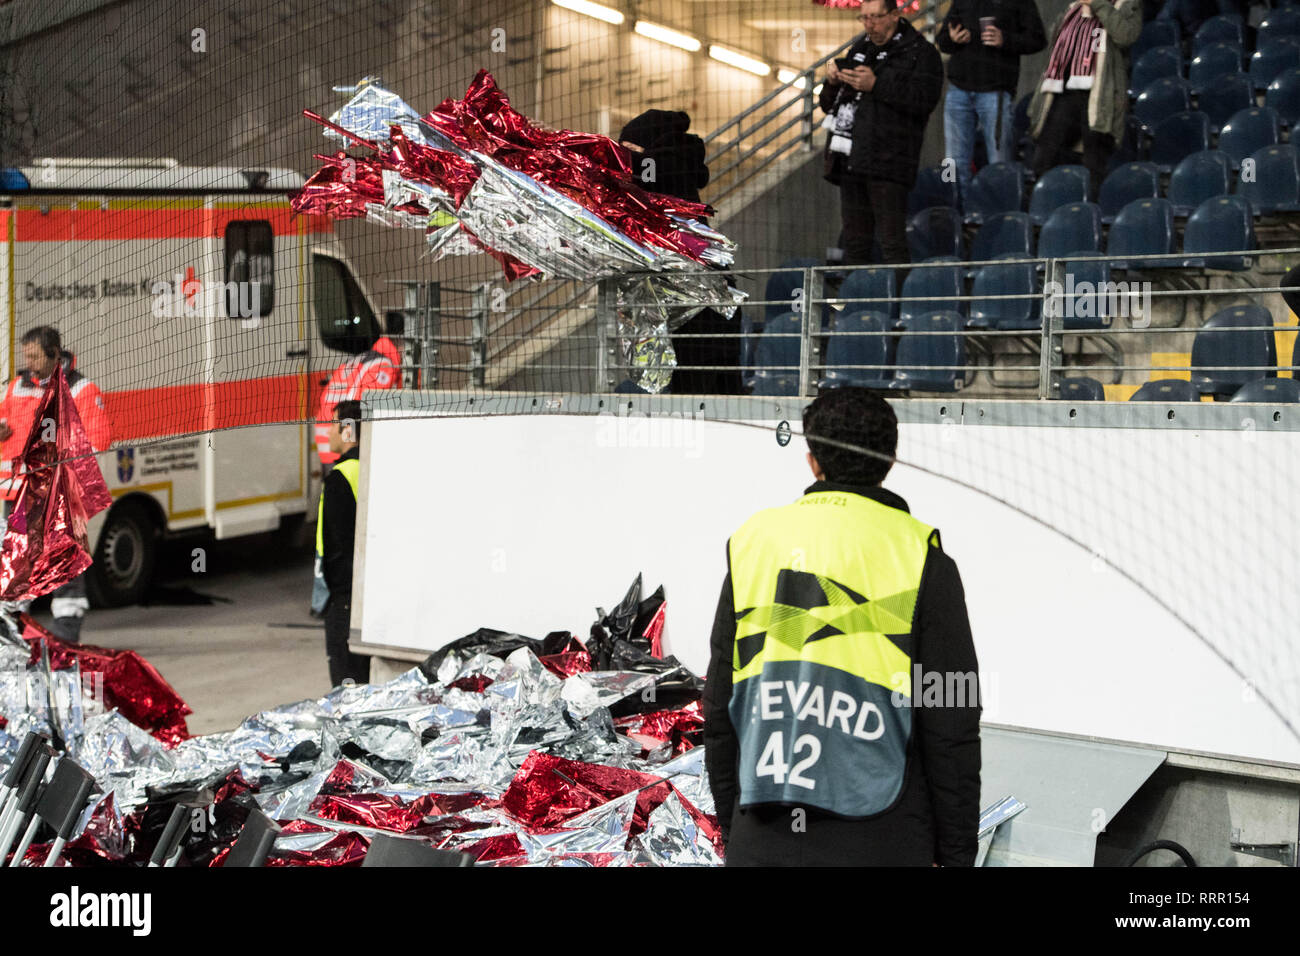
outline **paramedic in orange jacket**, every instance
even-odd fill
[[[330,450],[329,435],[337,406],[340,402],[359,400],[364,391],[397,388],[400,384],[401,351],[393,339],[400,336],[401,330],[396,327],[395,317],[390,315],[387,334],[378,338],[368,351],[350,358],[337,367],[321,394],[315,417],[315,442],[319,458],[326,471],[340,456]]]
[[[101,394],[95,384],[75,369],[73,353],[63,351],[58,330],[48,326],[39,326],[22,335],[21,346],[26,370],[10,383],[0,406],[0,438],[3,460],[0,464],[0,494],[4,499],[4,513],[7,518],[21,490],[23,477],[14,474],[15,463],[21,456],[45,388],[58,363],[63,364],[68,385],[89,440],[96,452],[106,450],[112,443],[112,425]],[[52,593],[51,609],[54,621],[51,631],[57,636],[73,643],[79,639],[82,620],[88,607],[84,573]]]

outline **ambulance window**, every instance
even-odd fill
[[[340,261],[329,256],[315,255],[313,259],[314,300],[319,331],[325,345],[334,350],[357,355],[368,350],[382,333],[373,312],[369,307],[356,281]]]
[[[225,231],[225,288],[226,316],[233,318],[245,318],[265,317],[271,314],[274,296],[273,257],[273,234],[269,221],[230,221]]]

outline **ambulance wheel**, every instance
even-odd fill
[[[88,584],[88,596],[93,604],[100,607],[117,607],[135,604],[144,596],[151,582],[157,555],[159,530],[147,509],[140,502],[124,501],[114,507],[100,536]]]

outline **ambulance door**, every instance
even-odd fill
[[[307,509],[306,435],[302,427],[304,352],[296,310],[285,306],[293,297],[281,292],[281,285],[293,286],[294,276],[276,268],[276,244],[295,242],[291,235],[276,235],[272,224],[283,219],[270,203],[263,214],[243,201],[235,214],[217,216],[222,231],[214,246],[219,268],[215,307],[209,311],[213,418],[217,430],[210,437],[211,483],[215,533],[220,539],[278,528],[282,513]]]

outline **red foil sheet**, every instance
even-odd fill
[[[48,647],[51,667],[55,670],[67,669],[76,661],[85,680],[92,674],[101,674],[105,708],[117,708],[124,717],[170,747],[189,737],[185,717],[193,712],[184,701],[153,666],[134,651],[105,648],[87,644],[69,644],[50,634],[26,614],[21,614],[22,638],[32,646],[29,666],[40,661],[42,642]]]
[[[492,837],[464,846],[456,848],[460,851],[475,857],[476,861],[483,862],[526,857],[516,834],[506,834]]]
[[[87,542],[86,521],[111,505],[111,498],[68,387],[61,364],[47,384],[17,467],[26,474],[0,549],[0,599],[14,601],[34,598],[49,593],[78,576],[92,564]],[[50,421],[54,422],[54,441],[46,441]]]
[[[619,718],[614,721],[615,727],[642,742],[644,747],[647,738],[661,744],[672,739],[674,753],[680,753],[693,748],[695,744],[687,736],[702,731],[703,721],[700,702],[696,701],[680,709],[656,711]]]
[[[475,674],[460,678],[450,683],[448,687],[474,693],[481,693],[488,686],[494,683],[494,679],[482,674]]]
[[[592,670],[592,663],[590,654],[584,649],[576,651],[567,651],[551,655],[542,656],[538,659],[542,665],[557,676],[563,679],[575,674],[588,672]]]
[[[501,800],[502,808],[531,832],[560,825],[565,821],[587,810],[634,790],[640,790],[633,814],[630,836],[646,831],[649,814],[674,791],[700,828],[721,852],[721,836],[715,820],[697,809],[665,779],[649,774],[601,765],[580,763],[535,751],[530,753]]]
[[[426,817],[452,814],[484,802],[484,796],[476,793],[456,794],[426,794],[410,802],[386,795],[370,793],[342,795],[318,795],[309,806],[309,813],[322,819],[402,833],[415,829],[423,823]]]

